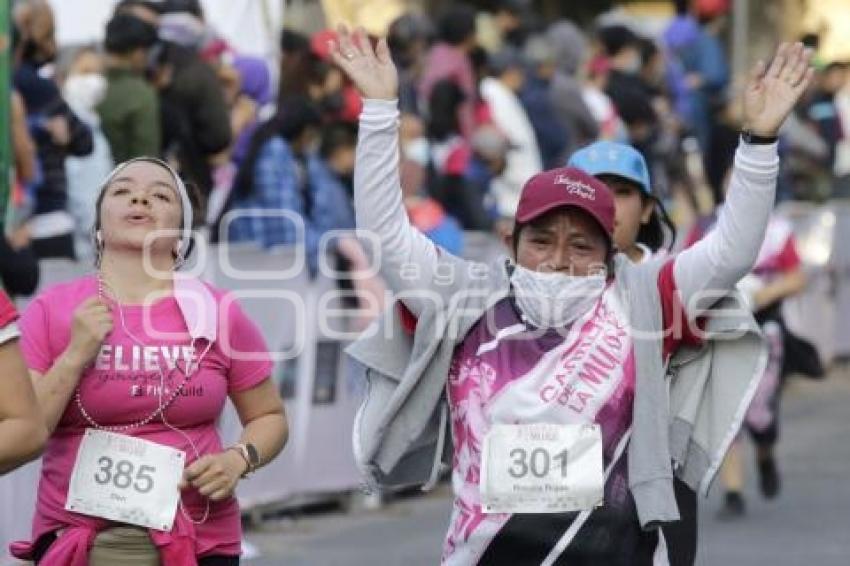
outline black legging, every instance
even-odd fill
[[[47,238],[33,239],[31,245],[36,256],[40,259],[60,258],[61,259],[76,259],[73,236],[72,234],[64,234],[62,235]]]
[[[240,557],[236,556],[209,556],[198,559],[198,566],[238,566],[240,563]]]
[[[697,516],[697,494],[677,477],[674,481],[675,496],[680,515],[680,521],[673,523],[662,528],[668,551],[669,562],[671,566],[692,566],[695,562],[697,550],[698,529]]]

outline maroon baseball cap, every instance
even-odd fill
[[[610,242],[613,238],[615,217],[615,204],[613,195],[606,185],[594,177],[575,167],[566,167],[545,171],[531,177],[523,187],[515,218],[517,223],[525,224],[559,207],[570,206],[580,208],[597,221]]]

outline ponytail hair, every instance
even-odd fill
[[[675,239],[676,231],[674,225],[661,201],[654,197],[650,196],[644,194],[643,198],[654,200],[654,207],[648,222],[640,226],[637,236],[636,241],[647,246],[654,253],[663,247],[668,251],[672,249]]]

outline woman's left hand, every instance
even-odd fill
[[[200,494],[214,501],[220,501],[232,496],[236,486],[243,473],[247,470],[248,466],[244,458],[234,450],[226,450],[226,451],[201,457],[186,468],[179,486],[181,490],[191,487],[197,488]]]
[[[791,45],[784,43],[779,46],[769,67],[761,60],[752,70],[743,95],[743,113],[744,127],[757,135],[771,137],[776,135],[780,127],[810,84],[814,75],[811,63],[813,52],[799,43]]]

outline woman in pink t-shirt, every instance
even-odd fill
[[[48,565],[120,564],[238,565],[241,539],[240,512],[233,492],[240,478],[277,456],[286,441],[287,425],[282,402],[271,378],[268,351],[258,330],[227,293],[175,272],[187,253],[192,223],[192,206],[182,181],[166,163],[143,157],[120,164],[107,179],[97,201],[95,232],[98,273],[44,290],[21,316],[22,348],[50,434],[44,457],[31,542],[12,544],[13,555]],[[239,445],[223,447],[215,425],[229,396],[245,426]],[[152,529],[149,522],[162,508],[145,509],[145,502],[130,507],[134,489],[149,500],[168,500],[177,508]],[[151,454],[163,452],[160,446],[171,447],[185,455],[185,470],[176,451],[172,451],[173,461],[154,460]],[[106,492],[115,500],[103,507],[91,503]],[[104,443],[95,451],[88,449],[90,440]],[[173,499],[179,486],[179,506]]]

